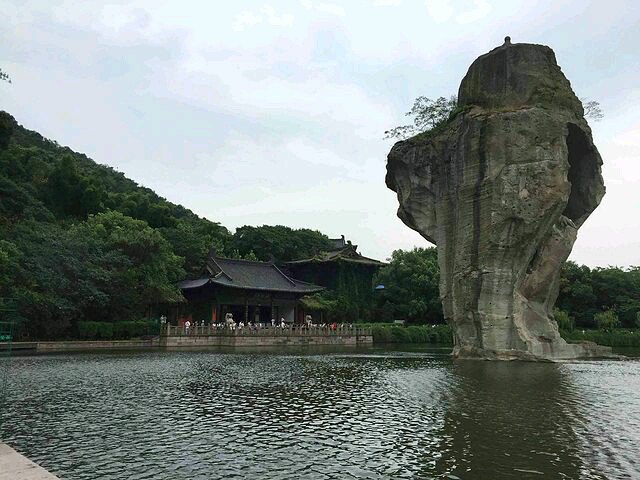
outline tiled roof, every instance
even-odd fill
[[[183,289],[199,288],[200,287],[210,282],[210,279],[207,277],[203,277],[205,278],[201,278],[193,280],[186,280],[179,282],[178,283],[178,288]]]
[[[346,261],[344,262],[381,266],[386,264],[380,261],[363,256],[356,251],[356,247],[348,244],[346,247],[340,250],[334,250],[327,252],[322,252],[311,258],[287,262],[286,265],[297,265],[309,263],[322,263],[338,261]]]
[[[204,277],[200,279],[181,282],[178,286],[183,289],[198,288],[208,283],[234,288],[279,292],[300,293],[304,294],[318,292],[325,288],[290,278],[272,263],[232,259],[210,256],[207,262],[208,277]]]

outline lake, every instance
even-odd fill
[[[477,361],[452,362],[446,350],[424,350],[402,347],[391,350],[380,349],[299,353],[154,352],[19,356],[12,360],[7,405],[2,414],[2,440],[64,479],[317,479],[426,479],[435,478],[460,479],[640,479],[640,361],[590,361],[558,364],[500,363]]]

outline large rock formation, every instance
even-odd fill
[[[572,249],[578,229],[597,206],[605,192],[601,171],[602,160],[595,145],[580,102],[556,62],[554,52],[547,46],[528,44],[511,44],[507,36],[505,44],[476,59],[460,85],[456,112],[445,125],[394,145],[388,157],[386,183],[397,194],[400,205],[398,213],[403,222],[437,245],[441,277],[440,290],[445,317],[455,331],[454,356],[502,359],[558,359],[606,355],[611,350],[591,344],[568,345],[559,335],[552,311],[558,292],[559,270]]]

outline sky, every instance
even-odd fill
[[[506,34],[516,42],[549,44],[578,96],[599,101],[606,117],[591,127],[604,162],[603,173],[608,194],[580,231],[570,259],[591,266],[640,265],[640,8],[636,1],[586,1],[384,0],[329,2],[312,0],[290,1],[122,1],[0,0],[0,67],[11,76],[13,83],[0,82],[0,108],[11,113],[21,124],[117,170],[164,197],[232,230],[243,225],[278,224],[316,229],[332,237],[347,236],[365,255],[384,260],[396,249],[431,245],[397,218],[397,199],[384,183],[386,157],[394,141],[383,139],[385,130],[408,122],[404,114],[417,96],[452,96],[474,58],[503,43]]]

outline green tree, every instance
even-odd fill
[[[189,276],[198,276],[203,273],[208,252],[212,250],[220,255],[224,254],[226,247],[232,237],[226,228],[217,223],[202,219],[185,218],[178,221],[174,228],[165,227],[160,229],[163,235],[171,244],[175,254],[185,258],[184,268]]]
[[[584,114],[585,118],[589,118],[595,121],[599,121],[604,118],[604,114],[600,105],[599,102],[587,99],[588,98],[581,97],[580,100],[583,104]]]
[[[239,256],[244,258],[252,252],[259,260],[281,262],[313,257],[321,251],[329,250],[332,246],[327,236],[317,231],[306,229],[293,229],[289,227],[279,225],[273,226],[264,225],[260,227],[246,226],[238,228],[231,239],[228,248],[230,253],[237,250]]]
[[[598,299],[594,293],[593,282],[593,273],[589,267],[577,265],[575,262],[568,261],[562,266],[559,290],[559,295],[556,304],[557,308],[566,312],[575,318],[576,326],[591,328],[595,328],[594,315],[602,308],[598,308]]]
[[[620,326],[620,322],[616,313],[614,310],[607,310],[603,312],[599,312],[594,315],[594,319],[597,325],[598,329],[603,331],[610,332],[616,328]]]
[[[45,199],[48,206],[61,217],[71,216],[82,219],[91,213],[96,213],[102,209],[102,199],[104,195],[103,191],[96,186],[86,177],[80,174],[77,170],[74,158],[70,155],[65,155],[51,173],[45,186]]]
[[[381,308],[387,311],[392,310],[396,318],[407,320],[412,323],[443,323],[442,307],[439,295],[439,272],[436,247],[429,248],[415,248],[409,251],[397,250],[393,252],[390,263],[380,269],[375,278],[375,283],[384,285],[384,292],[380,301]]]
[[[567,312],[560,310],[556,308],[553,313],[553,317],[558,325],[559,329],[571,332],[575,329],[575,323],[573,319],[569,315]]]
[[[118,212],[111,211],[89,216],[87,221],[74,227],[73,232],[80,237],[93,239],[100,243],[105,251],[114,250],[126,257],[129,263],[127,270],[120,273],[126,278],[130,291],[135,293],[134,303],[141,309],[147,304],[181,301],[182,295],[174,284],[186,275],[182,267],[184,259],[174,254],[169,243],[158,230],[152,228],[145,222],[128,217]]]
[[[457,105],[457,96],[452,96],[448,98],[444,97],[440,97],[433,99],[423,96],[421,96],[415,99],[411,110],[404,114],[413,118],[413,124],[395,127],[389,130],[385,131],[385,138],[394,138],[405,139],[413,136],[433,129],[447,122]]]

